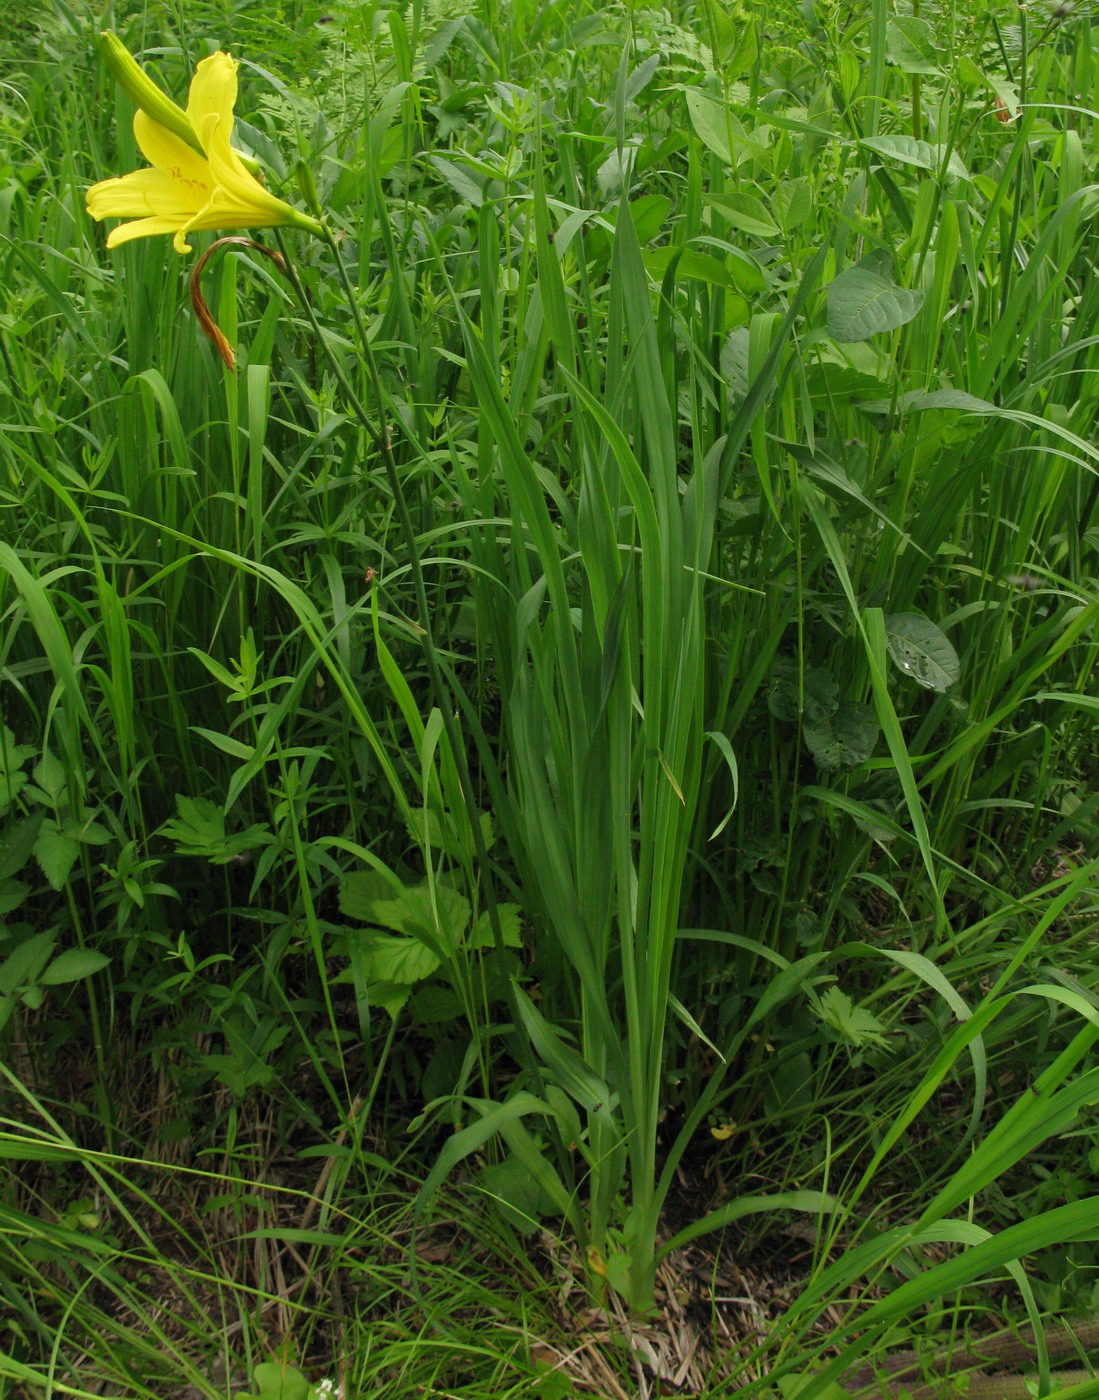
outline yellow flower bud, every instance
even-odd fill
[[[199,154],[203,154],[202,147],[186,113],[150,79],[126,48],[118,36],[111,31],[103,31],[99,37],[101,55],[116,82],[139,109],[160,126],[172,132]]]

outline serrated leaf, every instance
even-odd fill
[[[65,794],[66,786],[66,770],[61,761],[47,748],[33,771],[33,779],[35,784],[50,801],[51,805],[56,806],[60,804]]]
[[[817,721],[812,721],[806,716],[803,723],[803,737],[818,766],[826,772],[854,768],[867,761],[873,752],[879,733],[878,722],[869,707],[860,703],[848,702],[839,706],[835,713]]]
[[[411,836],[420,846],[427,845],[434,850],[442,850],[454,859],[463,860],[474,853],[466,849],[465,836],[466,822],[464,818],[458,819],[448,812],[442,816],[433,808],[419,808],[412,811],[406,823]],[[485,851],[491,851],[495,840],[494,824],[490,812],[482,812],[477,815]]]
[[[428,1025],[451,1022],[459,1018],[463,1012],[462,1003],[456,992],[450,987],[430,984],[417,989],[408,1000],[410,1014],[419,1024]]]
[[[22,881],[9,878],[0,881],[0,916],[11,913],[23,903],[30,892],[30,886]]]
[[[925,688],[941,693],[957,682],[961,670],[959,658],[953,646],[942,630],[923,615],[912,613],[889,615],[885,620],[887,647],[892,660],[903,673]]]
[[[497,906],[504,945],[516,949],[522,945],[520,921],[520,906],[510,903],[502,903]],[[486,910],[479,915],[474,928],[471,945],[476,948],[487,948],[495,946],[490,919]]]
[[[92,975],[110,964],[110,958],[94,951],[76,948],[67,950],[54,959],[42,973],[38,980],[43,985],[59,985],[76,981]]]
[[[215,803],[203,798],[191,798],[177,793],[176,802],[179,816],[165,821],[160,830],[161,834],[176,843],[179,854],[205,854],[209,849],[218,847],[225,837],[224,813]]]
[[[243,854],[269,844],[273,838],[266,824],[252,826],[240,832],[227,833],[225,829],[225,814],[215,803],[203,798],[193,798],[176,794],[178,817],[169,819],[160,827],[160,834],[175,843],[177,854],[202,857],[217,865],[227,864]]]
[[[0,830],[0,880],[7,879],[22,872],[32,856],[34,843],[45,817],[44,813],[39,810],[20,820],[6,822]]]
[[[818,1012],[821,1021],[844,1039],[861,1048],[866,1045],[887,1046],[886,1028],[873,1014],[854,1004],[850,998],[836,986],[832,986],[820,996]]]
[[[4,725],[0,729],[0,815],[7,811],[27,783],[27,775],[21,768],[35,753],[36,749],[29,745],[18,745],[11,730]]]
[[[48,931],[33,935],[19,944],[0,966],[0,994],[11,995],[23,987],[36,984],[51,955],[56,939],[54,934]]]
[[[71,829],[73,835],[83,844],[100,845],[109,844],[112,839],[111,833],[103,826],[93,820],[89,820],[79,825],[73,825]]]
[[[375,981],[370,986],[368,996],[370,1004],[385,1011],[395,1021],[409,998],[412,989],[409,985],[383,981]]]
[[[77,838],[66,830],[62,830],[54,819],[46,818],[42,824],[33,848],[35,857],[52,888],[58,891],[63,888],[79,855],[80,844]]]
[[[367,965],[372,981],[393,983],[403,986],[410,986],[433,974],[440,965],[440,958],[419,939],[377,933],[364,935],[369,938]],[[372,1001],[376,998],[373,984],[368,991]]]
[[[377,901],[393,897],[393,885],[374,869],[354,872],[345,877],[340,889],[338,899],[341,912],[348,916],[366,922],[371,922],[370,908]]]
[[[850,342],[865,340],[876,334],[891,331],[915,318],[924,303],[924,292],[902,289],[869,265],[863,264],[846,270],[833,281],[827,292],[827,315],[829,332],[837,341]]]
[[[451,957],[460,945],[469,925],[471,910],[468,900],[448,885],[436,885],[433,905],[431,889],[425,882],[405,889],[399,897],[371,900],[366,906],[365,919],[383,927],[415,938],[433,952],[439,961]]]

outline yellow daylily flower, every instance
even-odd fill
[[[134,115],[134,135],[151,167],[96,184],[87,192],[87,211],[96,220],[115,217],[135,220],[112,229],[106,242],[109,249],[139,237],[171,233],[175,249],[182,254],[191,251],[186,239],[192,231],[292,226],[318,234],[324,231],[319,223],[268,192],[246,168],[240,154],[232,149],[233,113],[238,90],[236,61],[220,50],[198,64],[191,86],[185,117],[202,151],[202,155],[177,133],[141,107]]]

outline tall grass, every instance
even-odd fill
[[[0,549],[3,710],[0,991],[22,1078],[35,1084],[54,1056],[51,1024],[90,1038],[99,1146],[129,1161],[164,1133],[200,1134],[194,1095],[217,1095],[220,1133],[261,1094],[319,1144],[350,1130],[341,1199],[368,1170],[361,1123],[391,1106],[455,1128],[426,1172],[420,1210],[459,1163],[513,1231],[550,1221],[580,1247],[589,1291],[644,1316],[667,1251],[753,1212],[820,1214],[821,1266],[786,1328],[801,1337],[822,1304],[934,1239],[973,1246],[872,1307],[832,1374],[912,1307],[1027,1251],[1092,1236],[1085,1205],[1017,1224],[981,1244],[982,1193],[1092,1100],[1084,1057],[1095,1005],[1086,936],[1094,924],[1097,473],[1092,21],[1082,14],[1027,35],[989,6],[933,18],[784,9],[734,20],[718,5],[668,12],[549,6],[378,9],[298,3],[262,27],[244,7],[55,9],[35,40],[13,45],[1,115],[15,153],[0,181],[5,537]],[[220,43],[247,61],[238,135],[289,199],[295,159],[308,165],[336,240],[294,243],[291,281],[245,250],[226,251],[203,275],[205,296],[240,360],[231,376],[194,331],[179,258],[151,240],[106,255],[81,206],[86,184],[137,164],[126,111],[95,59],[94,32],[112,24],[179,97],[195,60]],[[773,1192],[746,1190],[660,1244],[661,1218],[678,1172],[752,1121],[804,1132],[851,1081],[890,1087],[837,1149],[807,1148]],[[827,1249],[858,1237],[882,1164],[952,1076],[967,1085],[971,1107],[901,1224],[827,1266]],[[124,1103],[124,1043],[159,1066],[173,1107],[144,1144]],[[858,1174],[841,1204],[830,1178],[833,1154]],[[1038,1106],[999,1087],[1033,1067]]]

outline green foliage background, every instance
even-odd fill
[[[832,1255],[899,1193],[877,1247],[860,1256],[861,1289],[934,1238],[974,1245],[973,1280],[983,1257],[957,1220],[1030,1231],[1019,1251],[1046,1251],[1030,1306],[1090,1306],[1089,1145],[1072,1116],[1094,1100],[1086,1056],[1096,1019],[1097,378],[1095,44],[1087,12],[816,6],[332,3],[67,6],[56,0],[5,36],[0,91],[0,413],[0,1026],[8,1081],[3,1286],[14,1316],[7,1376],[40,1380],[64,1300],[96,1277],[76,1315],[84,1366],[117,1375],[95,1343],[103,1287],[136,1310],[132,1259],[164,1269],[164,1239],[133,1201],[152,1198],[150,1163],[189,1173],[187,1190],[240,1212],[279,1158],[307,1197],[301,1164],[327,1155],[308,1276],[339,1277],[354,1237],[417,1196],[421,1222],[447,1172],[460,1168],[510,1260],[540,1222],[586,1251],[581,1284],[640,1308],[651,1302],[658,1222],[681,1165],[754,1182],[672,1243],[752,1213],[815,1212],[821,1274],[786,1324],[788,1369],[806,1368],[813,1309],[851,1283]],[[308,165],[337,241],[288,244],[308,300],[248,249],[225,251],[204,273],[203,292],[239,358],[231,376],[199,334],[188,304],[188,267],[159,239],[108,253],[82,207],[87,185],[138,165],[128,109],[96,55],[97,30],[112,27],[178,99],[197,60],[220,45],[242,61],[236,140],[295,203],[294,164]],[[443,686],[430,680],[409,550],[377,442],[389,442],[416,537]],[[189,1343],[157,1344],[142,1313],[126,1343],[150,1365],[221,1394]],[[487,1354],[475,1384],[526,1383]],[[222,1273],[201,1230],[188,1245],[194,1268]],[[271,1279],[251,1279],[234,1302],[249,1317]],[[271,1153],[245,1146],[240,1128],[263,1121]],[[1033,1113],[1019,1096],[1037,1075],[1047,1100]],[[898,1160],[918,1114],[925,1151]],[[371,431],[356,419],[340,379],[365,403]],[[92,1179],[94,1228],[75,1219]],[[325,1328],[304,1309],[283,1332]]]

